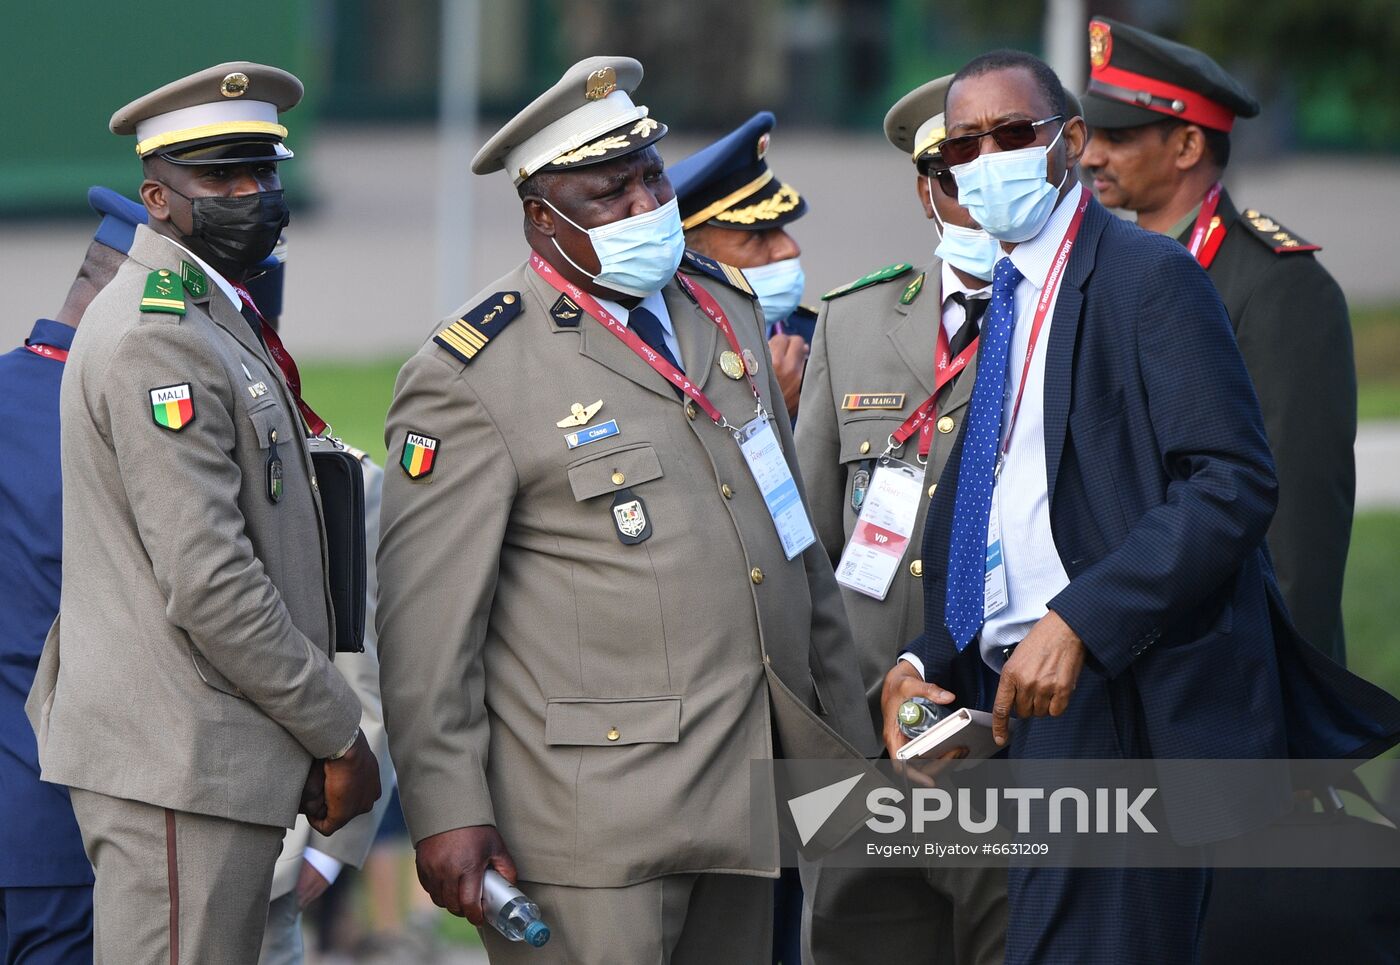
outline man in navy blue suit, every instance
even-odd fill
[[[0,962],[33,965],[75,965],[92,962],[92,874],[65,787],[40,782],[35,737],[24,711],[44,640],[59,608],[61,565],[61,486],[59,460],[59,388],[74,330],[89,302],[109,282],[126,257],[134,231],[136,205],[106,189],[94,188],[88,198],[95,211],[104,216],[73,285],[55,318],[37,320],[25,345],[0,357],[0,485]]]
[[[1113,218],[1080,187],[1076,169],[1088,135],[1052,70],[1028,53],[1000,51],[978,57],[958,72],[949,91],[943,157],[953,170],[962,206],[1002,244],[982,333],[979,369],[963,431],[938,487],[924,530],[925,629],[887,675],[881,698],[890,753],[903,743],[894,712],[911,695],[993,710],[996,733],[1015,759],[1367,757],[1400,740],[1400,703],[1319,655],[1298,638],[1284,611],[1262,541],[1277,501],[1274,471],[1258,406],[1222,304],[1207,276],[1179,244]],[[1195,962],[1210,879],[1207,869],[1011,868],[1007,963]],[[1180,844],[1196,845],[1264,824],[1290,804],[1287,770],[1279,767],[1277,785],[1228,801],[1208,832],[1176,833]],[[1163,785],[1162,803],[1173,831],[1188,826],[1193,801]]]

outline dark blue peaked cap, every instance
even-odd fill
[[[94,236],[95,240],[124,254],[129,253],[137,225],[148,224],[148,214],[144,206],[109,188],[101,186],[91,186],[88,192],[88,202],[93,211],[102,217]],[[261,273],[249,281],[246,286],[263,314],[271,319],[281,315],[285,255],[284,245],[279,243],[277,250],[260,265]]]
[[[668,168],[684,228],[689,229],[705,223],[736,230],[763,230],[783,226],[805,214],[808,206],[797,189],[780,181],[769,168],[765,159],[775,115],[763,110],[719,140]]]
[[[93,211],[102,217],[94,236],[95,240],[124,254],[129,253],[137,225],[147,224],[147,213],[144,206],[109,188],[93,185],[88,192],[88,202]]]

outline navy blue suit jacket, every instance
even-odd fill
[[[0,516],[0,888],[78,885],[93,881],[65,787],[40,782],[35,736],[24,709],[47,633],[59,609],[61,569],[61,484],[59,454],[59,392],[64,363],[20,347],[0,357]],[[29,341],[67,350],[75,329],[52,320],[39,320]]]
[[[1370,757],[1400,740],[1400,702],[1341,668],[1299,639],[1284,610],[1262,540],[1276,505],[1276,482],[1260,410],[1221,301],[1206,274],[1178,243],[1115,218],[1091,201],[1066,270],[1048,337],[1044,399],[1047,477],[1052,534],[1070,584],[1048,603],[1084,640],[1088,670],[1132,697],[1138,733],[1134,755],[1157,758],[1276,759]],[[938,486],[924,531],[925,632],[907,648],[923,660],[927,679],[948,687],[969,704],[989,709],[994,696],[975,644],[957,655],[944,621],[948,548],[961,452],[961,439]],[[1049,721],[1034,721],[1043,736],[1026,756],[1075,758],[1074,729],[1057,730]],[[1286,802],[1286,793],[1267,796],[1226,821],[1232,831],[1256,824]]]

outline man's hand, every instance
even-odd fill
[[[778,380],[790,419],[797,415],[804,370],[810,349],[800,336],[778,333],[769,338],[769,345],[773,368]]]
[[[936,684],[925,682],[914,667],[907,661],[899,660],[885,676],[882,688],[881,702],[883,726],[883,738],[891,760],[895,759],[896,751],[909,741],[898,727],[898,711],[901,704],[913,697],[922,696],[940,705],[946,705],[955,701],[955,695]]]
[[[512,884],[516,884],[517,872],[513,860],[495,827],[489,824],[445,831],[419,841],[416,850],[416,863],[420,882],[435,904],[477,926],[485,925],[481,901],[483,877],[487,867],[492,867]]]
[[[296,899],[298,908],[304,910],[322,895],[329,888],[330,884],[310,862],[303,860],[296,889]]]
[[[320,762],[324,770],[324,815],[318,819],[308,813],[308,819],[312,827],[321,834],[329,836],[357,816],[370,811],[381,792],[378,763],[362,731],[348,752],[339,759]]]
[[[1002,671],[993,709],[993,733],[997,745],[1005,745],[1008,733],[1010,711],[1014,707],[1019,717],[1060,716],[1067,708],[1085,660],[1085,648],[1079,637],[1057,613],[1049,611],[1017,646]]]
[[[299,812],[306,815],[310,821],[324,820],[326,815],[325,786],[325,772],[323,762],[318,760],[312,763],[301,797]]]

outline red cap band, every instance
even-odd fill
[[[1104,97],[1224,132],[1230,132],[1237,116],[1230,109],[1195,92],[1151,77],[1105,64],[1091,69],[1089,92]]]

